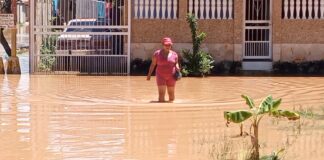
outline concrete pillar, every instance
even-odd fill
[[[9,57],[8,63],[7,74],[21,74],[21,72],[19,60],[17,56],[16,55],[16,40],[17,30],[18,29],[15,28],[11,29],[11,55],[12,53],[11,57]]]
[[[16,48],[17,38],[17,28],[15,27],[10,30],[11,32],[11,56],[9,57],[7,70],[7,74],[21,74],[20,66],[18,57],[16,55],[17,46]],[[12,0],[11,9],[12,13],[14,13],[14,23],[16,26],[17,22],[17,5],[16,0]]]
[[[235,10],[234,17],[234,38],[234,55],[233,57],[234,61],[242,61],[243,57],[243,37],[244,27],[243,29],[244,21],[244,15],[243,11],[244,4],[243,0],[241,1],[235,1],[234,6],[234,12]]]

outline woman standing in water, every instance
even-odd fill
[[[162,42],[163,48],[158,50],[154,52],[149,70],[147,77],[147,81],[151,79],[151,75],[153,72],[156,65],[156,80],[158,88],[159,98],[159,102],[165,102],[165,97],[166,91],[168,92],[169,100],[169,102],[173,102],[175,98],[175,88],[176,80],[174,76],[176,72],[176,71],[180,71],[180,69],[178,61],[178,56],[176,52],[171,50],[171,48],[173,44],[171,38],[167,37],[166,37],[162,39]]]

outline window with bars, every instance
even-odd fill
[[[324,19],[324,0],[282,0],[282,18],[285,19]]]
[[[179,0],[133,0],[134,8],[134,14],[133,14],[135,19],[177,19],[178,17],[178,6]]]
[[[233,12],[234,4],[234,0],[188,0],[188,13],[192,13],[193,14],[199,19],[233,19],[234,15],[234,10]]]

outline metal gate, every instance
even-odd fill
[[[245,18],[243,40],[244,38],[244,50],[243,59],[272,59],[272,52],[271,31],[272,33],[271,26],[272,0],[245,0],[244,3]]]
[[[30,54],[30,73],[37,74],[101,74],[126,75],[130,73],[130,18],[130,8],[131,0],[30,0]]]

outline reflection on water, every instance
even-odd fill
[[[324,155],[324,78],[316,77],[303,78],[299,77],[225,77],[195,78],[184,78],[178,82],[176,90],[176,100],[173,104],[150,103],[157,98],[157,90],[154,81],[147,82],[144,77],[76,76],[52,76],[23,74],[6,76],[0,74],[0,159],[153,159],[215,159],[222,151],[222,145],[226,140],[234,141],[233,145],[243,142],[241,138],[230,138],[238,134],[238,126],[232,125],[226,129],[222,111],[246,107],[240,96],[242,93],[249,95],[259,101],[269,94],[284,99],[281,107],[291,109],[300,107],[307,108],[312,108],[316,116],[310,120],[304,119],[299,122],[302,126],[299,134],[298,123],[284,120],[276,121],[269,119],[264,119],[261,124],[261,149],[263,154],[267,153],[285,146],[287,151],[286,158],[291,159],[321,159]]]

